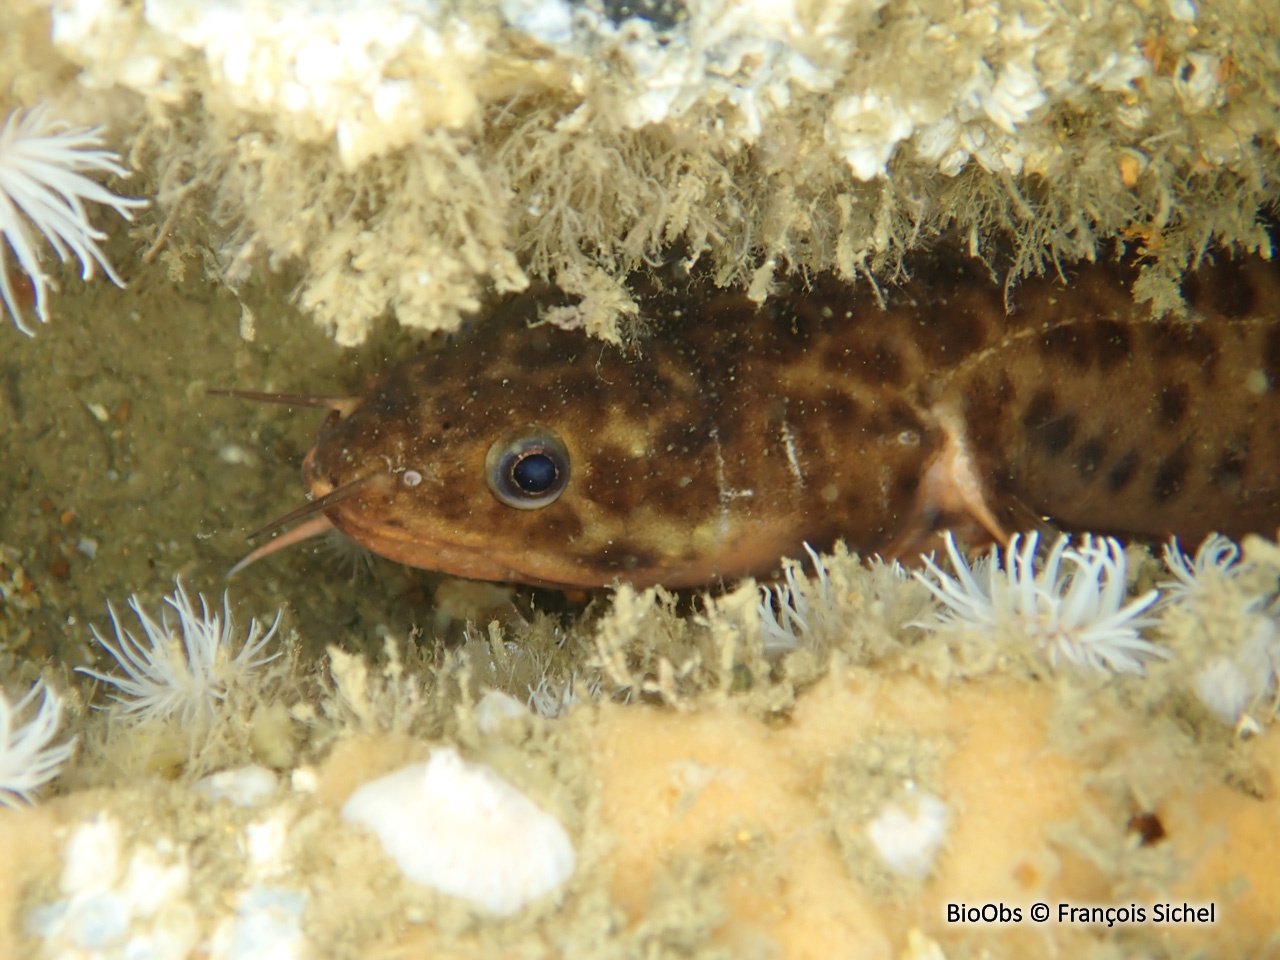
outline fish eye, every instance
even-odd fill
[[[538,509],[557,500],[566,487],[569,476],[569,455],[562,440],[552,428],[530,424],[504,434],[490,448],[486,457],[486,479],[491,490],[499,500],[510,506],[522,509]]]

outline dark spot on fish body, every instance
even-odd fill
[[[1229,440],[1220,453],[1211,471],[1211,481],[1222,490],[1237,493],[1241,490],[1249,459],[1250,439],[1248,435],[1239,435]]]
[[[1233,320],[1245,319],[1253,314],[1257,308],[1257,289],[1249,274],[1237,260],[1227,260],[1215,270],[1216,288],[1213,306],[1219,314]]]
[[[724,329],[747,328],[760,321],[760,307],[740,292],[715,290],[705,300],[695,312],[702,321],[682,325],[689,335],[688,344],[698,345],[704,342],[706,337]]]
[[[1198,359],[1211,351],[1213,347],[1212,341],[1197,324],[1180,320],[1163,320],[1152,323],[1143,329],[1148,329],[1153,354],[1159,359],[1183,358]]]
[[[1027,430],[1028,435],[1038,440],[1038,435],[1053,419],[1057,410],[1057,400],[1052,387],[1040,387],[1032,396],[1023,415],[1023,425]]]
[[[1233,258],[1225,258],[1214,265],[1186,272],[1179,291],[1187,305],[1203,316],[1219,316],[1234,320],[1243,319],[1253,313],[1256,307],[1257,289],[1243,263]]]
[[[453,418],[460,424],[460,431],[469,436],[491,438],[513,426],[510,420],[510,415],[506,406],[498,407],[489,402],[469,404]]]
[[[1164,384],[1160,390],[1159,403],[1160,418],[1163,425],[1170,428],[1179,426],[1187,412],[1189,404],[1189,387],[1184,383]]]
[[[708,425],[705,432],[718,444],[722,451],[726,451],[737,443],[747,422],[747,418],[756,410],[750,390],[740,394],[736,391],[731,402],[726,403],[716,402],[709,404],[706,413]]]
[[[404,378],[396,377],[383,383],[373,396],[362,404],[369,414],[383,422],[396,423],[415,415],[419,406],[416,384],[404,382]]]
[[[451,522],[458,522],[470,516],[473,508],[472,491],[468,488],[466,479],[458,476],[448,478],[445,482],[433,485],[431,489],[421,495],[429,505],[431,512]],[[483,485],[482,478],[479,483]]]
[[[829,387],[819,391],[812,406],[822,411],[824,417],[837,424],[839,430],[850,430],[857,427],[860,416],[860,409],[857,401],[846,393],[837,389]]]
[[[815,290],[802,297],[797,298],[793,306],[796,316],[797,329],[807,332],[811,338],[813,334],[826,330],[830,325],[830,321],[839,313],[844,313],[844,304],[853,300],[847,289],[842,293],[838,290],[834,298],[830,297],[825,290]]]
[[[940,369],[948,369],[957,365],[981,348],[985,342],[986,324],[983,318],[987,306],[970,303],[970,297],[959,297],[956,304],[948,309],[921,311],[916,321],[916,339],[922,354],[927,363]]]
[[[1107,486],[1112,493],[1117,493],[1124,489],[1132,480],[1137,470],[1139,463],[1139,456],[1136,450],[1130,450],[1113,465],[1107,476]]]
[[[664,406],[670,402],[673,394],[673,383],[669,378],[654,370],[646,370],[640,373],[631,381],[630,386],[634,392],[635,398],[641,406],[650,408]]]
[[[664,515],[689,519],[712,514],[719,505],[718,493],[713,483],[701,482],[692,475],[668,468],[659,475],[654,476],[639,498],[638,505],[655,508]]]
[[[616,445],[603,445],[592,452],[576,472],[575,482],[580,495],[610,515],[621,516],[633,511],[647,478],[647,461],[634,457]]]
[[[896,399],[889,404],[888,409],[890,420],[894,428],[895,437],[903,431],[914,433],[918,438],[922,437],[925,431],[925,426],[910,405],[901,400]]]
[[[591,368],[579,367],[575,365],[559,374],[552,382],[551,396],[559,401],[562,406],[583,406],[589,409],[599,408],[606,400],[606,385],[598,372]]]
[[[684,457],[699,450],[705,441],[705,433],[686,416],[675,416],[659,427],[655,435],[655,445],[658,456],[670,459]]]
[[[896,442],[897,438],[905,432],[914,434],[918,438],[924,434],[924,427],[919,418],[909,405],[898,399],[892,399],[887,402],[874,400],[870,403],[865,421],[864,433],[876,439],[881,443]]]
[[[1066,450],[1074,439],[1077,427],[1077,419],[1075,415],[1070,413],[1062,413],[1048,422],[1040,433],[1041,442],[1048,453],[1055,456]]]
[[[1219,355],[1217,340],[1200,324],[1177,320],[1141,324],[1148,338],[1152,354],[1158,363],[1181,359],[1191,361],[1201,372],[1203,381],[1206,385],[1214,383]]]
[[[536,527],[530,528],[537,531],[540,538],[566,543],[570,543],[581,536],[584,528],[580,518],[570,505],[563,499],[536,513]]]
[[[1002,427],[1008,418],[1008,412],[1016,402],[1017,392],[1006,370],[1001,370],[994,383],[981,374],[974,377],[961,392],[965,421],[969,438],[975,449],[989,457],[994,457],[1003,452],[1004,440]]]
[[[1152,483],[1152,496],[1159,503],[1165,503],[1178,495],[1182,490],[1190,464],[1190,456],[1185,442],[1159,464]]]
[[[1267,390],[1271,392],[1280,391],[1280,323],[1269,325],[1265,337],[1262,357],[1263,371],[1267,379]]]
[[[821,364],[824,372],[838,376],[845,376],[851,374],[854,369],[855,359],[850,348],[839,342],[828,343],[823,349],[821,356]]]
[[[887,474],[890,479],[886,489],[888,512],[891,518],[902,518],[913,511],[929,451],[928,443],[915,446],[892,445],[882,451],[881,456],[874,465],[868,464],[868,477],[851,484],[852,478],[845,474],[840,475],[839,484],[841,489],[860,485],[865,489],[875,490],[878,486],[877,480]]]
[[[1066,307],[1074,316],[1114,319],[1118,303],[1127,306],[1131,299],[1124,289],[1124,281],[1110,270],[1085,269],[1074,273],[1070,278],[1065,289],[1048,276],[1025,283],[1027,305],[1031,310],[1048,311],[1061,311]]]
[[[1105,458],[1107,447],[1105,440],[1101,437],[1096,436],[1088,439],[1077,450],[1075,462],[1075,467],[1080,478],[1085,481],[1091,480]]]
[[[793,308],[788,309],[779,303],[773,317],[767,341],[776,359],[787,362],[797,359],[811,348],[813,339],[814,317],[810,315],[810,311],[799,311]]]
[[[1062,359],[1078,370],[1088,369],[1093,363],[1095,354],[1093,341],[1087,325],[1061,325],[1051,329],[1038,339],[1038,344],[1043,354],[1049,357]]]
[[[870,342],[854,342],[846,347],[834,343],[824,351],[822,358],[824,372],[853,377],[873,386],[899,387],[905,383],[905,366],[901,356],[885,340],[877,339]]]

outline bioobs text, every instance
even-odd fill
[[[946,922],[951,923],[1020,923],[1024,919],[1021,907],[1007,905],[1002,902],[977,905],[962,903],[947,903],[946,908]]]

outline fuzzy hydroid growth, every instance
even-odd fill
[[[1241,558],[1241,550],[1229,539],[1215,532],[1206,538],[1191,558],[1173,539],[1164,548],[1164,560],[1172,578],[1159,584],[1166,599],[1162,610],[1172,646],[1194,669],[1190,684],[1197,698],[1218,719],[1243,731],[1256,726],[1251,714],[1269,700],[1266,710],[1275,713],[1280,697],[1280,599],[1274,598],[1272,587],[1257,582],[1259,571],[1252,561]]]
[[[1143,615],[1160,595],[1155,589],[1127,602],[1126,563],[1123,547],[1114,539],[1085,536],[1079,548],[1070,547],[1070,537],[1061,535],[1036,571],[1037,534],[1032,532],[1020,546],[1017,534],[1010,540],[1002,561],[999,549],[993,547],[988,558],[971,568],[948,533],[945,541],[955,576],[944,573],[931,557],[923,557],[927,570],[915,575],[945,607],[936,621],[921,625],[936,629],[957,627],[992,631],[1014,625],[1039,644],[1056,668],[1060,659],[1097,669],[1126,673],[1142,673],[1144,661],[1168,654],[1139,634],[1139,630],[1154,624],[1155,619]]]
[[[13,110],[0,130],[0,232],[34,285],[36,312],[41,322],[49,322],[47,296],[50,280],[39,265],[38,241],[31,228],[41,233],[64,263],[72,254],[80,261],[84,280],[92,278],[96,262],[117,287],[124,284],[97,244],[107,236],[89,223],[85,200],[109,206],[128,221],[133,209],[147,205],[144,199],[118,197],[81,172],[106,173],[121,177],[130,175],[113,152],[101,148],[100,128],[73,127],[53,117],[43,104],[27,112]],[[24,323],[7,271],[4,244],[0,244],[0,297],[19,330],[31,336],[34,331]]]
[[[123,677],[85,668],[76,670],[118,688],[121,695],[112,696],[128,714],[140,720],[164,719],[176,715],[185,727],[205,727],[233,688],[244,683],[253,671],[281,655],[259,656],[276,633],[282,613],[278,612],[270,628],[263,634],[257,620],[251,620],[247,636],[235,654],[235,629],[226,593],[221,616],[201,597],[198,613],[178,579],[175,593],[164,601],[178,615],[178,624],[171,626],[168,611],[163,611],[160,623],[150,617],[135,595],[128,602],[143,627],[145,644],[122,626],[114,608],[107,603],[117,642],[113,644],[92,627],[94,638],[110,653],[126,673]]]
[[[12,707],[0,691],[0,805],[15,806],[21,801],[31,804],[33,791],[56,776],[74,750],[75,738],[57,746],[49,746],[60,725],[62,709],[62,699],[40,680]],[[18,724],[17,719],[25,713],[42,691],[43,696],[34,717],[26,724]]]

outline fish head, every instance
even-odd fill
[[[774,517],[757,521],[739,504],[725,502],[723,462],[717,473],[718,427],[710,424],[704,383],[677,363],[638,362],[631,352],[552,327],[490,323],[477,332],[392,367],[350,410],[330,414],[304,464],[304,477],[315,499],[354,484],[358,492],[324,510],[336,529],[377,554],[398,562],[464,577],[568,588],[592,588],[623,580],[639,585],[688,585],[741,574],[776,562],[790,526]]]

